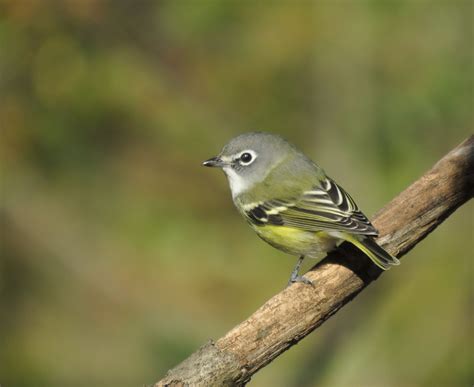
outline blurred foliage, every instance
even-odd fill
[[[1,0],[0,4],[1,240],[0,269],[0,384],[7,386],[141,385],[153,382],[208,339],[220,336],[284,286],[295,260],[259,241],[234,210],[223,174],[199,167],[201,161],[216,154],[226,141],[241,132],[258,129],[279,133],[300,146],[351,193],[365,212],[371,215],[473,130],[473,2],[469,0],[397,1],[211,1]],[[255,376],[252,386],[467,386],[474,382],[472,260],[473,206],[463,206],[411,254],[324,326]]]

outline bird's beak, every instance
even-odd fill
[[[202,165],[208,167],[219,167],[221,168],[225,166],[226,164],[220,157],[216,156],[216,157],[211,158],[203,162]]]

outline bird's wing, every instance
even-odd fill
[[[277,199],[250,204],[244,209],[246,215],[249,221],[258,225],[274,225],[295,227],[308,231],[339,231],[362,235],[377,236],[378,232],[363,213],[359,210],[356,204],[349,194],[329,178],[325,178],[310,190],[305,192],[299,198],[281,200]]]

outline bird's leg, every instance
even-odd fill
[[[288,286],[296,282],[301,282],[310,285],[314,286],[313,282],[307,278],[299,275],[299,270],[303,262],[305,257],[303,255],[299,257],[299,258],[296,265],[293,270],[290,277],[288,284]]]

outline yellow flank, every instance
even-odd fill
[[[288,253],[295,255],[303,255],[315,258],[323,256],[327,252],[333,249],[337,243],[338,239],[331,236],[327,233],[323,231],[316,232],[312,232],[299,229],[293,227],[268,225],[260,226],[253,225],[254,229],[261,238],[274,247]]]

